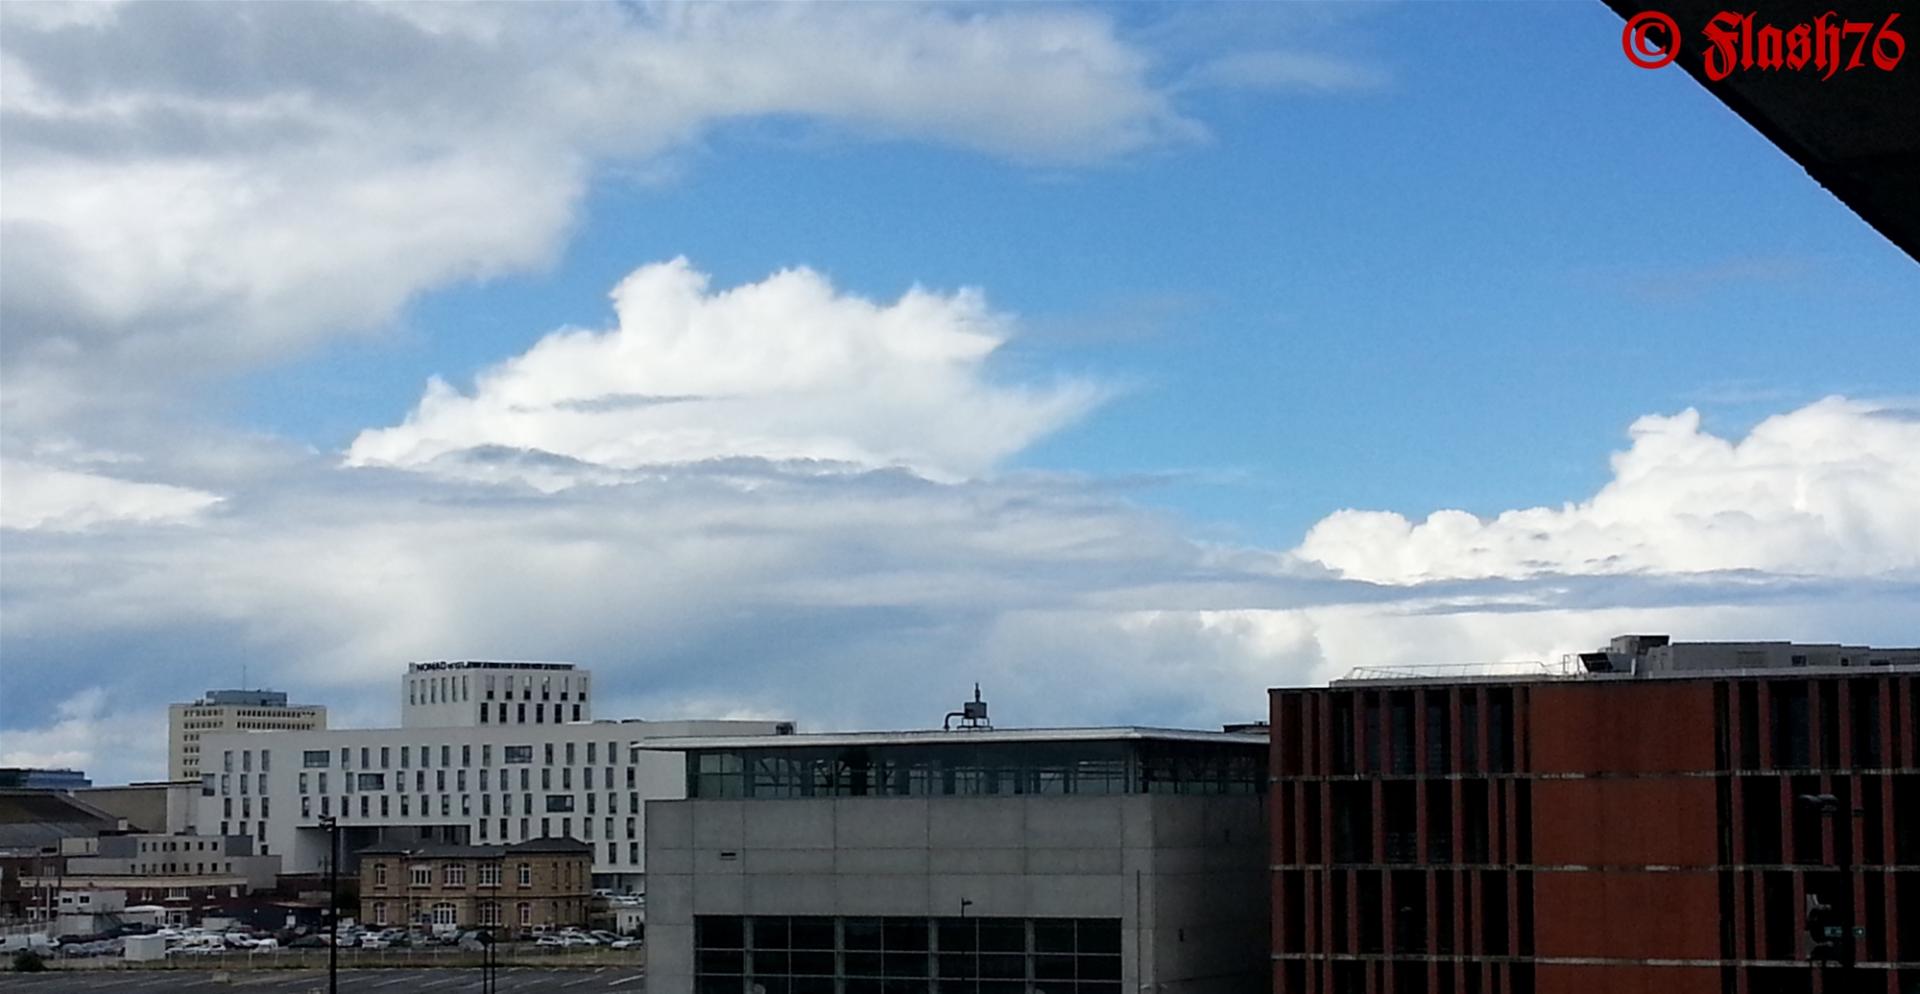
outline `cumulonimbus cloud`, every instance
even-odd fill
[[[1438,510],[1418,524],[1390,511],[1337,511],[1314,526],[1295,553],[1351,578],[1394,584],[1461,578],[1517,578],[1545,574],[1691,573],[1742,570],[1837,576],[1865,576],[1920,569],[1920,413],[1903,407],[1832,397],[1762,421],[1741,440],[1724,439],[1703,429],[1698,411],[1642,417],[1631,428],[1632,445],[1612,458],[1613,479],[1592,497],[1574,504],[1510,510],[1486,520],[1460,510]]]
[[[638,268],[612,292],[618,324],[605,332],[566,330],[549,335],[523,354],[482,373],[470,395],[436,379],[403,424],[361,433],[347,453],[350,465],[491,472],[459,457],[479,452],[532,452],[564,457],[574,468],[547,461],[536,483],[595,479],[592,469],[625,469],[742,458],[866,469],[900,467],[935,478],[972,477],[1087,411],[1102,393],[1095,384],[1072,380],[1037,388],[993,383],[987,361],[1012,331],[1011,320],[991,310],[978,290],[939,293],[916,288],[885,304],[837,291],[823,275],[808,269],[788,269],[755,283],[717,290],[684,259]]]

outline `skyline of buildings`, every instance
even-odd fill
[[[1100,726],[995,728],[978,688],[937,727],[799,733],[791,721],[596,719],[597,680],[575,664],[467,660],[411,664],[401,676],[399,727],[208,732],[202,780],[76,790],[170,830],[142,833],[129,820],[59,844],[68,886],[178,894],[199,909],[261,890],[266,876],[323,874],[335,831],[343,870],[361,880],[360,912],[381,926],[523,928],[583,921],[592,894],[646,898],[652,984],[664,994],[780,988],[793,994],[979,984],[981,991],[1111,994],[1141,986],[1182,994],[1228,994],[1267,984],[1277,994],[1526,994],[1612,989],[1763,994],[1854,989],[1903,994],[1920,968],[1920,892],[1920,650],[1837,643],[1689,642],[1636,633],[1555,666],[1359,667],[1324,686],[1269,688],[1267,720],[1212,730]],[[47,889],[43,857],[19,885]]]

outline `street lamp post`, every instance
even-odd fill
[[[331,816],[324,816],[319,819],[319,826],[328,833],[328,840],[329,930],[328,994],[338,994],[338,924],[339,912],[338,886],[339,866],[338,827],[337,820]]]

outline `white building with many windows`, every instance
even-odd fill
[[[413,663],[403,678],[401,728],[225,733],[204,736],[199,823],[203,831],[252,836],[263,853],[279,855],[286,873],[319,872],[326,864],[328,842],[321,818],[338,819],[345,872],[354,871],[353,853],[368,847],[418,844],[505,845],[546,838],[573,838],[592,848],[594,886],[629,892],[643,890],[645,801],[684,796],[684,763],[673,753],[635,752],[644,739],[722,734],[754,736],[791,733],[790,721],[594,721],[591,710],[594,689],[590,671],[563,663],[461,661]]]

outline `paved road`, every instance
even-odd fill
[[[89,970],[85,971],[52,971],[36,974],[0,973],[0,992],[7,994],[180,994],[327,994],[326,971],[294,970],[232,971],[225,980],[216,980],[214,971],[180,970],[152,971]],[[574,969],[500,968],[496,987],[501,994],[639,994],[645,990],[643,972],[633,966]],[[481,973],[475,968],[382,969],[340,970],[339,989],[342,994],[481,994]]]

